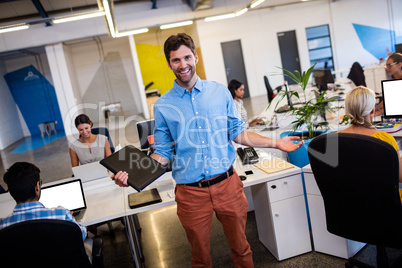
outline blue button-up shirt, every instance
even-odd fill
[[[0,220],[0,229],[1,229],[16,223],[29,220],[50,219],[67,220],[76,223],[80,227],[82,235],[84,241],[87,235],[87,231],[85,227],[77,223],[73,217],[70,211],[60,206],[56,208],[47,208],[41,203],[37,201],[32,202],[24,203],[16,205],[12,214],[6,218]]]
[[[173,88],[159,98],[154,106],[155,124],[154,136],[155,140],[155,152],[173,162],[172,174],[177,184],[187,184],[210,178],[226,171],[235,162],[236,154],[232,141],[245,130],[245,126],[234,104],[232,96],[226,86],[215,82],[198,79],[191,93],[180,86],[175,82]]]

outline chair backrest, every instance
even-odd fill
[[[351,79],[356,86],[366,86],[364,71],[362,67],[358,62],[355,62],[353,63],[347,78]]]
[[[92,267],[85,250],[80,229],[77,224],[64,220],[44,219],[42,220],[31,220],[17,223],[0,230],[0,252],[1,258],[0,262],[2,267],[28,267],[32,266],[45,267]]]
[[[264,82],[266,87],[268,98],[269,103],[271,102],[273,98],[273,93],[274,95],[273,91],[272,87],[271,87],[268,79],[267,76],[264,76]]]
[[[91,130],[92,134],[101,134],[107,137],[110,145],[111,151],[113,154],[115,150],[115,149],[109,132],[107,128],[103,127],[100,127],[96,128],[92,128]]]
[[[318,136],[309,143],[308,153],[312,170],[324,201],[327,225],[327,230],[331,233],[348,239],[388,247],[402,247],[402,208],[400,199],[398,178],[399,170],[399,160],[396,150],[389,144],[376,138],[364,135],[341,133],[332,133]]]

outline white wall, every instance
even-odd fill
[[[0,62],[0,74],[2,74],[0,77],[0,115],[0,150],[2,150],[23,137],[23,133],[18,113],[18,109],[3,76],[7,72],[4,62]]]
[[[320,1],[299,5],[293,5],[250,12],[236,18],[212,22],[197,21],[197,26],[207,78],[226,84],[226,76],[220,43],[239,39],[241,40],[248,82],[251,96],[256,96],[266,94],[263,76],[278,73],[279,69],[274,66],[282,66],[277,38],[277,32],[295,30],[296,34],[302,71],[307,70],[310,66],[305,28],[326,24],[330,26],[336,69],[350,68],[354,61],[358,61],[363,65],[368,65],[379,62],[371,54],[364,49],[353,27],[352,22],[391,30],[390,20],[400,27],[402,26],[402,16],[389,18],[387,11],[387,0],[342,0],[334,2]],[[283,83],[283,76],[269,76],[271,86],[275,87]],[[394,6],[397,1],[393,0]]]

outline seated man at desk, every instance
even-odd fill
[[[0,229],[2,229],[13,224],[24,221],[38,219],[56,219],[70,221],[75,223],[80,227],[86,252],[91,260],[92,240],[93,239],[87,238],[87,232],[86,228],[75,221],[70,211],[62,207],[52,208],[46,208],[39,201],[41,193],[41,188],[42,182],[40,178],[40,169],[31,163],[23,162],[16,162],[8,169],[3,178],[5,183],[6,183],[10,194],[17,203],[12,214],[6,218],[0,220]]]
[[[154,132],[155,150],[151,157],[163,164],[168,164],[172,159],[173,151],[175,151],[172,173],[173,178],[176,182],[175,197],[177,204],[177,214],[185,231],[192,248],[191,267],[212,267],[212,261],[210,255],[210,241],[212,217],[214,212],[222,225],[231,249],[233,262],[235,267],[253,267],[252,252],[245,236],[245,230],[248,204],[243,189],[243,185],[232,165],[237,157],[232,141],[248,146],[276,148],[288,152],[298,149],[303,143],[293,144],[292,140],[298,140],[298,137],[290,137],[277,140],[267,138],[245,129],[244,123],[236,109],[231,95],[225,86],[216,82],[201,80],[196,73],[196,66],[198,59],[194,43],[191,37],[183,33],[171,36],[165,41],[164,50],[168,66],[172,70],[176,77],[173,88],[159,98],[154,107],[155,117],[155,128]],[[120,171],[114,177],[116,184],[127,187],[128,173]]]

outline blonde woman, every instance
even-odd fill
[[[375,107],[375,94],[371,89],[361,86],[355,88],[348,92],[345,99],[345,108],[346,114],[350,119],[350,126],[344,130],[339,132],[344,133],[351,133],[364,135],[371,136],[384,141],[387,142],[394,147],[397,152],[399,159],[399,182],[402,182],[402,160],[399,154],[399,148],[396,141],[394,137],[387,133],[386,132],[378,131],[371,123],[374,117]],[[402,200],[402,188],[399,191]]]

